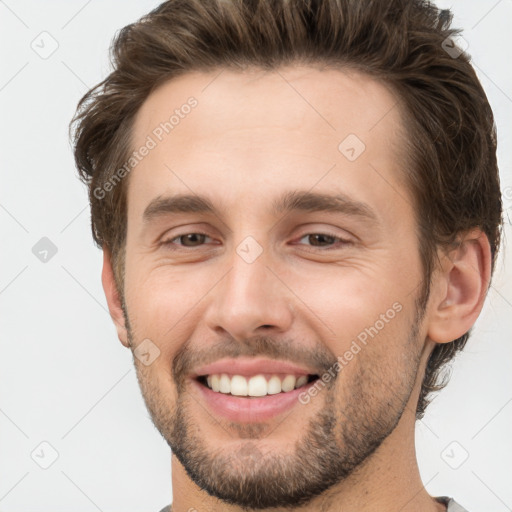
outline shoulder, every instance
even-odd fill
[[[447,507],[447,512],[468,512],[468,511],[456,502],[453,498],[448,497],[444,496],[446,497],[437,497],[436,500],[446,505]]]

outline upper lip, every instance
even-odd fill
[[[244,376],[250,376],[265,373],[301,375],[317,374],[314,370],[302,367],[288,361],[262,358],[227,358],[218,360],[210,364],[199,367],[193,373],[192,377],[197,377],[215,374],[229,373]]]

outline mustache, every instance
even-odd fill
[[[242,341],[238,341],[231,337],[220,340],[206,348],[198,349],[190,347],[190,341],[186,343],[177,351],[172,364],[172,370],[173,376],[178,386],[183,384],[188,375],[196,368],[224,358],[251,357],[265,357],[271,359],[284,360],[310,368],[318,375],[322,375],[337,362],[337,357],[320,342],[314,349],[303,345],[292,339],[282,339],[278,340],[270,336],[256,336]]]

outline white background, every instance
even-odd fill
[[[100,280],[102,252],[93,245],[86,191],[76,176],[66,129],[80,97],[109,73],[108,48],[115,31],[157,6],[157,1],[68,0],[64,1],[0,0],[0,105],[1,111],[0,146],[0,218],[2,238],[0,277],[0,512],[157,511],[172,500],[169,448],[150,421],[138,388],[130,354],[118,341],[106,307]],[[512,277],[506,248],[511,219],[505,225],[505,258],[502,252],[487,303],[464,353],[457,359],[449,387],[438,396],[417,428],[418,457],[425,487],[433,495],[452,495],[471,512],[504,512],[512,509],[512,442],[511,429],[512,407]],[[506,212],[510,217],[512,202],[511,144],[512,134],[511,0],[461,0],[438,3],[443,7],[454,7],[455,25],[462,27],[477,71],[495,112],[499,138],[499,159]],[[47,263],[41,262],[31,250],[42,237],[48,237],[59,251]],[[42,469],[31,456],[43,463],[51,461],[52,449],[39,443],[46,441],[58,452],[58,459],[47,469]],[[55,53],[43,60],[30,45],[48,50],[58,43]]]

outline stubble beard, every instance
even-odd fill
[[[198,423],[190,409],[195,401],[183,383],[177,383],[174,404],[168,398],[170,394],[161,388],[150,370],[134,359],[141,391],[153,422],[194,483],[209,494],[229,504],[255,510],[276,507],[288,509],[307,504],[344,480],[369,460],[374,452],[391,433],[401,418],[413,389],[421,357],[411,349],[405,367],[397,368],[392,376],[379,373],[379,361],[360,361],[349,382],[341,378],[334,379],[340,384],[324,388],[314,400],[323,400],[323,408],[306,422],[293,446],[293,451],[286,453],[265,450],[265,436],[270,442],[272,430],[285,427],[286,417],[282,420],[283,425],[270,429],[264,424],[227,424],[228,430],[237,441],[236,448],[230,451],[216,448],[210,441],[212,432],[203,431],[201,427],[213,424],[212,418]],[[418,347],[419,313],[410,329],[407,347]],[[133,342],[132,334],[128,328],[131,347]]]

